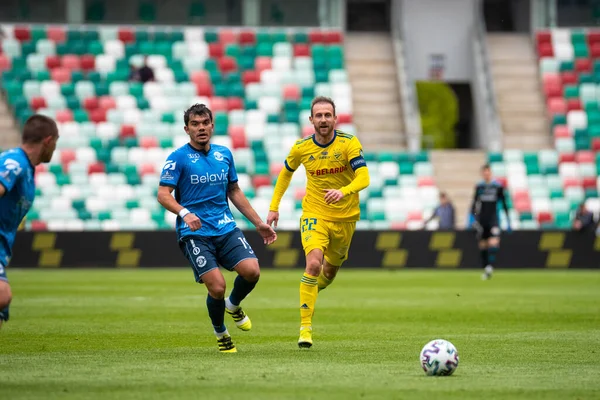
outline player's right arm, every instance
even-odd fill
[[[160,204],[166,209],[174,214],[179,215],[190,228],[191,231],[195,231],[201,228],[201,223],[199,218],[177,202],[172,193],[177,187],[177,186],[181,172],[181,162],[178,166],[176,157],[172,154],[166,162],[163,168],[159,185],[157,199]]]
[[[301,165],[298,145],[298,141],[292,148],[284,163],[284,167],[280,172],[275,187],[267,218],[267,224],[277,226],[279,215],[279,206],[282,198],[290,184],[294,172]]]

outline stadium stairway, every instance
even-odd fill
[[[499,113],[504,133],[504,149],[538,150],[551,148],[549,129],[545,112],[545,105],[538,75],[538,63],[534,48],[528,35],[514,34],[490,34],[487,39]]]
[[[456,225],[460,228],[464,227],[467,219],[467,213],[471,204],[473,193],[473,188],[477,181],[481,179],[479,174],[480,168],[486,161],[486,155],[484,151],[470,150],[434,150],[430,152],[430,158],[434,168],[434,178],[437,183],[439,190],[447,193],[455,208]]]
[[[5,149],[15,147],[20,143],[20,137],[19,132],[16,127],[13,119],[11,111],[6,102],[4,98],[0,95],[0,149]]]
[[[348,33],[345,38],[344,50],[346,65],[353,95],[353,120],[359,137],[366,151],[375,151],[380,150],[393,151],[405,149],[404,130],[394,56],[391,37],[387,34],[381,33]]]

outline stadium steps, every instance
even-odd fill
[[[516,148],[524,150],[537,150],[551,148],[550,139],[545,111],[545,106],[539,82],[537,60],[534,48],[531,43],[528,35],[512,34],[489,34],[487,40],[489,49],[491,66],[496,93],[499,114],[502,122],[504,133],[504,148]]]
[[[388,34],[370,33],[351,33],[346,36],[344,48],[346,66],[353,93],[353,120],[359,137],[366,151],[377,151],[382,150],[393,151],[405,149],[404,127],[402,119],[401,106],[391,39]]]
[[[4,98],[0,96],[0,149],[5,149],[15,147],[19,145],[20,141],[20,135],[18,130],[15,125],[11,112]]]
[[[440,190],[446,192],[453,203],[455,207],[457,226],[463,228],[465,224],[472,198],[474,185],[480,179],[480,168],[486,161],[486,155],[484,151],[470,150],[433,150],[430,154],[430,158],[434,168],[434,178]]]

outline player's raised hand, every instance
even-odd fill
[[[264,244],[269,245],[273,243],[277,238],[277,235],[273,228],[269,225],[265,223],[261,223],[256,226],[257,230],[262,237],[264,242]]]
[[[200,220],[194,213],[190,213],[186,215],[185,216],[183,220],[189,226],[191,231],[196,231],[200,229],[202,225]]]
[[[276,229],[279,218],[279,212],[277,211],[269,211],[267,218],[266,224],[269,226],[274,226]]]
[[[327,204],[337,203],[340,200],[344,197],[344,195],[341,190],[337,189],[325,189],[324,191],[326,192],[325,196],[325,200]]]

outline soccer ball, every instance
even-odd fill
[[[451,342],[441,339],[437,339],[431,341],[424,346],[420,354],[420,359],[421,365],[426,374],[430,376],[451,376],[458,366],[459,358],[457,350]]]

